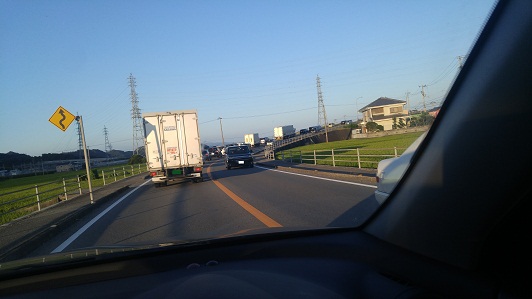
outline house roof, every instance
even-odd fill
[[[361,112],[369,108],[373,107],[377,107],[390,105],[399,104],[406,104],[406,101],[393,99],[385,97],[381,97],[367,105],[359,110],[359,112]]]

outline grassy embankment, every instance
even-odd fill
[[[396,151],[399,156],[406,148],[416,140],[423,132],[410,133],[372,138],[368,138],[354,139],[309,145],[299,147],[276,153],[276,159],[291,159],[293,162],[314,164],[314,157],[317,164],[326,165],[333,165],[333,160],[332,153],[334,150],[334,165],[339,166],[358,167],[358,161],[357,150],[360,157],[360,164],[362,168],[376,168],[379,161],[394,156]]]
[[[66,172],[31,176],[16,178],[12,178],[0,181],[0,214],[8,213],[4,215],[0,215],[0,224],[8,222],[14,219],[37,210],[36,185],[38,186],[40,204],[41,208],[57,202],[59,198],[63,199],[64,190],[63,183],[64,178],[69,198],[80,193],[79,192],[77,177],[81,176],[80,184],[84,193],[88,192],[88,183],[86,179],[86,170]],[[133,169],[128,165],[124,164],[94,168],[92,169],[97,169],[98,178],[91,171],[91,183],[93,189],[104,185],[104,180],[102,176],[102,170],[105,174],[105,185],[124,178],[124,173],[126,177],[147,171],[145,165],[133,165]]]

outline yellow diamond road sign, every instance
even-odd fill
[[[60,105],[59,107],[51,117],[49,121],[63,131],[65,131],[76,117],[71,113],[62,107]]]

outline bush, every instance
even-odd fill
[[[146,158],[140,155],[134,155],[129,159],[128,163],[129,165],[140,164],[146,163]]]
[[[93,169],[91,170],[92,174],[92,178],[95,179],[99,179],[100,177],[97,169]]]

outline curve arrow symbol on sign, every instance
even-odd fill
[[[65,124],[64,126],[63,122],[66,118],[64,111],[61,109],[60,108],[59,113],[62,117],[61,121],[60,119],[59,122],[60,126],[64,129],[65,129]]]

